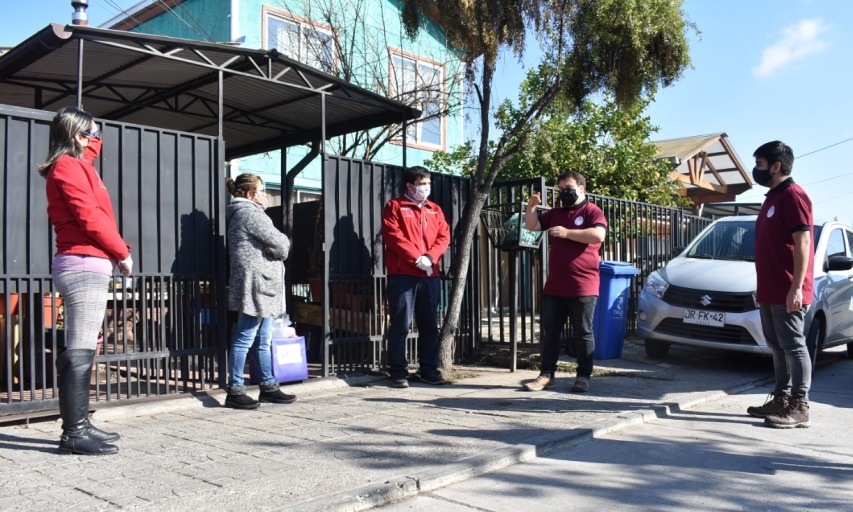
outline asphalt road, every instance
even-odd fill
[[[748,510],[752,511],[853,510],[853,444],[850,440],[853,422],[853,360],[844,358],[841,351],[823,355],[811,389],[811,429],[777,430],[763,427],[763,421],[744,414],[748,405],[762,404],[770,387],[757,388],[698,405],[688,410],[679,410],[556,453],[381,508],[385,512],[440,510],[444,512],[478,511],[511,512],[549,510],[572,511],[629,511]]]

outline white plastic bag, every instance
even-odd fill
[[[282,317],[276,318],[273,323],[272,332],[272,339],[278,339],[293,338],[297,337],[295,329],[292,325],[288,315],[285,313]]]

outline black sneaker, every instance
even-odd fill
[[[401,389],[409,387],[409,383],[407,377],[400,377],[398,378],[391,378],[391,387],[395,388],[399,388]]]
[[[236,394],[229,393],[226,397],[225,402],[225,407],[244,410],[251,410],[258,409],[260,403],[244,393]]]
[[[571,389],[572,392],[577,393],[584,393],[589,390],[590,380],[588,377],[577,377]]]
[[[434,373],[426,373],[418,374],[418,379],[422,382],[433,385],[442,385],[447,382],[440,373],[436,372]]]
[[[274,391],[261,391],[259,395],[259,401],[264,403],[285,404],[289,404],[295,402],[298,398],[294,395],[284,393],[278,389]]]

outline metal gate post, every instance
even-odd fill
[[[518,304],[517,297],[517,273],[518,251],[513,250],[508,252],[509,260],[509,286],[510,312],[510,333],[511,355],[511,362],[510,371],[515,372],[517,368],[517,356],[518,350],[517,327]]]

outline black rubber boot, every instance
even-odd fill
[[[101,437],[112,435],[91,427],[88,419],[89,407],[89,389],[95,350],[72,349],[63,351],[57,358],[56,363],[58,374],[59,402],[63,433],[61,437],[58,450],[60,454],[98,455],[118,453],[119,448],[113,445],[104,443]]]

